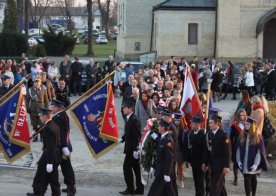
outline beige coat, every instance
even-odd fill
[[[261,136],[262,134],[263,127],[264,121],[264,110],[260,108],[254,111],[252,111],[251,116],[255,121],[256,119],[256,123],[255,123],[258,130],[258,132]]]

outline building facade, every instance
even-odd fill
[[[276,58],[276,0],[177,0],[151,0],[153,1],[143,0],[138,1],[132,0],[118,0],[118,18],[119,32],[117,40],[117,55],[120,57],[130,57],[149,52],[156,51],[158,57],[182,56],[189,57],[195,56],[223,58],[254,58],[258,57],[269,58]]]
[[[4,18],[4,12],[6,4],[6,0],[0,0],[0,26],[2,26]]]

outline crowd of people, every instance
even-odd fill
[[[0,86],[0,98],[6,94],[11,88],[25,78],[24,87],[24,93],[27,111],[30,115],[34,133],[48,120],[41,119],[41,115],[48,116],[49,112],[38,110],[42,108],[48,108],[52,102],[56,100],[66,106],[70,105],[70,95],[80,95],[92,87],[109,73],[115,70],[115,74],[113,78],[113,86],[114,94],[118,97],[122,96],[122,115],[126,122],[123,137],[119,140],[126,143],[124,152],[126,155],[123,168],[127,187],[121,194],[144,194],[144,187],[141,181],[139,161],[140,153],[138,146],[140,140],[149,119],[155,118],[159,124],[159,134],[150,136],[157,145],[155,160],[152,167],[155,172],[155,178],[148,195],[178,195],[178,188],[184,188],[184,168],[191,163],[195,187],[196,195],[227,195],[224,178],[229,171],[231,157],[233,162],[234,179],[233,184],[238,186],[238,168],[244,176],[244,184],[246,195],[256,195],[257,180],[256,176],[262,170],[267,170],[266,156],[262,130],[265,125],[264,121],[268,111],[266,99],[275,101],[276,91],[276,75],[274,62],[270,61],[262,62],[260,58],[253,62],[242,65],[234,65],[230,60],[226,64],[205,58],[200,62],[196,56],[188,64],[185,58],[178,60],[174,57],[164,61],[157,61],[144,66],[144,69],[137,69],[130,64],[125,65],[115,61],[111,55],[101,68],[100,63],[90,59],[88,64],[84,67],[77,56],[73,63],[66,54],[59,66],[52,62],[48,58],[35,60],[31,63],[24,55],[21,61],[17,62],[11,59],[0,62],[1,81]],[[189,69],[203,109],[206,110],[207,100],[207,93],[210,88],[214,102],[228,99],[227,95],[231,92],[233,101],[237,99],[236,95],[240,93],[240,101],[234,114],[234,119],[230,125],[231,131],[228,135],[222,128],[222,118],[219,113],[219,109],[210,108],[209,113],[208,125],[206,129],[202,129],[202,123],[205,119],[198,115],[192,117],[190,122],[186,122],[180,108],[186,69]],[[75,192],[75,178],[67,189]],[[86,72],[86,82],[83,89],[83,72]],[[136,189],[134,188],[133,171],[136,177]],[[40,140],[42,141],[45,137],[41,131]]]

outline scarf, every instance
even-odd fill
[[[256,110],[259,109],[263,109],[263,105],[260,103],[258,103],[254,105],[253,106],[252,108],[254,112]]]
[[[147,110],[148,100],[143,101],[145,100],[141,100],[141,102],[145,110]]]

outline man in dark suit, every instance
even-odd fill
[[[77,57],[75,57],[75,61],[73,62],[71,66],[72,74],[72,79],[71,77],[72,81],[71,80],[72,87],[72,91],[74,94],[75,96],[78,93],[80,96],[82,92],[82,87],[81,83],[82,77],[83,68],[82,63],[79,62],[79,58]]]
[[[38,163],[37,171],[33,181],[33,193],[27,193],[28,196],[44,195],[47,189],[48,184],[50,184],[52,192],[52,195],[61,195],[60,188],[60,184],[58,180],[58,166],[60,162],[59,141],[60,143],[60,130],[58,126],[51,118],[51,110],[44,108],[39,108],[39,114],[41,122],[45,125],[43,129],[43,152],[41,157]]]
[[[229,172],[230,160],[230,141],[227,136],[226,132],[221,129],[220,128],[222,118],[215,114],[210,117],[209,122],[209,126],[211,131],[206,134],[206,149],[204,155],[202,168],[205,172],[208,168],[207,163],[211,161],[211,187],[210,196],[228,195],[225,188],[225,175]]]
[[[4,85],[0,87],[0,98],[10,91],[13,87],[13,85],[11,85],[10,81],[10,77],[8,75],[4,75],[1,77],[3,84]]]
[[[195,189],[196,193],[195,195],[198,196],[205,196],[204,179],[204,173],[201,168],[201,167],[203,163],[203,154],[205,150],[205,142],[206,138],[205,137],[205,133],[204,129],[201,129],[201,126],[202,120],[199,116],[195,115],[191,120],[191,131],[189,135],[188,143],[189,153],[188,160],[192,167],[193,176]]]
[[[62,191],[67,193],[68,195],[73,196],[75,195],[76,191],[75,175],[74,172],[70,159],[70,155],[72,151],[72,147],[69,136],[70,132],[69,118],[67,114],[63,109],[64,109],[64,104],[60,101],[56,100],[52,100],[51,105],[51,109],[54,115],[52,119],[59,126],[60,130],[60,151],[62,156],[61,163],[61,167],[62,173],[64,177],[64,182],[67,186],[67,189],[63,189]]]
[[[129,89],[127,93],[126,94],[126,90],[132,87],[132,83],[134,79],[134,75],[132,74],[131,73],[128,77],[128,81],[127,81],[123,83],[121,88],[123,97],[122,102],[122,106],[121,110],[123,118],[125,118],[123,110],[123,107],[126,101],[129,97],[130,94],[130,97],[132,93],[132,89],[130,93]]]
[[[111,55],[109,56],[107,61],[105,61],[103,69],[105,74],[110,73],[111,73],[113,68],[112,68],[114,63],[113,56]]]
[[[141,181],[141,177],[139,159],[139,154],[138,147],[141,136],[141,124],[140,122],[134,114],[133,111],[133,103],[131,102],[126,102],[124,106],[123,107],[123,112],[126,117],[125,120],[126,121],[125,126],[125,133],[119,141],[121,143],[125,142],[124,152],[125,156],[123,167],[124,177],[127,187],[128,188],[124,191],[119,192],[124,195],[130,194],[134,194],[143,195],[144,191],[144,187]],[[136,179],[136,190],[134,189],[134,185],[133,172],[134,172]]]
[[[87,91],[96,84],[96,80],[97,68],[93,59],[91,59],[90,58],[89,63],[86,67],[87,79],[86,87],[86,91]]]
[[[266,65],[267,77],[266,86],[265,84],[266,92],[266,98],[269,100],[274,100],[275,98],[276,79],[276,72],[273,68],[273,65],[270,63]]]
[[[148,196],[161,196],[159,195],[174,196],[175,194],[174,189],[171,178],[172,178],[172,174],[176,172],[173,170],[174,158],[174,145],[173,140],[170,135],[168,131],[171,124],[167,122],[162,119],[161,119],[159,123],[159,125],[158,129],[160,134],[161,134],[161,138],[158,139],[157,151],[155,169],[155,178],[149,191]]]

